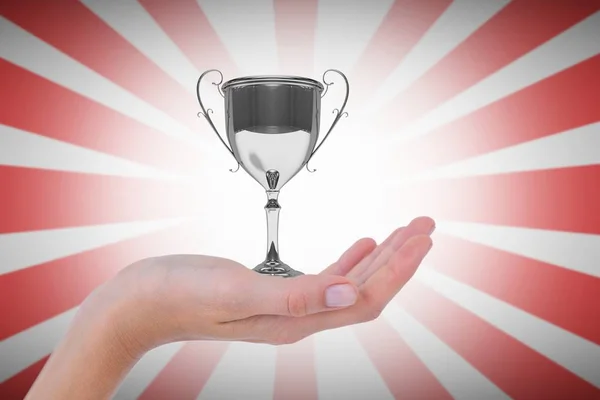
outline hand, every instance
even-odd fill
[[[258,274],[238,263],[227,259],[195,255],[176,255],[143,260],[123,270],[118,277],[97,293],[94,301],[102,304],[119,299],[131,309],[116,326],[120,332],[119,336],[130,353],[136,356],[164,343],[185,340],[223,340],[281,344],[293,343],[316,332],[375,319],[387,304],[412,276],[431,246],[430,234],[435,226],[430,218],[422,217],[414,220],[406,227],[395,230],[379,247],[372,239],[361,239],[352,246],[332,265],[317,275],[307,275],[294,278],[281,278]]]
[[[186,340],[224,340],[276,344],[289,344],[320,331],[368,321],[377,318],[386,305],[410,279],[431,247],[434,222],[429,217],[414,219],[407,227],[397,229],[378,247],[372,239],[360,239],[333,264],[317,275],[283,278],[261,275],[231,260],[207,256],[177,255],[142,260],[126,268],[85,300],[65,338],[55,350],[28,394],[27,399],[108,398],[129,370],[144,353],[157,346],[170,342]]]

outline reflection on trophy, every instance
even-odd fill
[[[238,171],[240,166],[266,189],[267,201],[265,207],[267,218],[267,250],[266,259],[253,269],[257,272],[274,276],[291,277],[303,274],[291,268],[280,259],[278,244],[278,223],[280,208],[278,197],[280,189],[305,166],[311,172],[307,164],[323,143],[339,120],[343,116],[349,93],[348,81],[344,74],[336,70],[329,70],[324,73],[323,78],[324,85],[315,80],[301,77],[287,76],[256,76],[237,78],[222,84],[223,76],[220,71],[212,69],[202,73],[197,84],[197,95],[202,111],[198,114],[204,117],[238,163],[237,169],[232,172]],[[327,92],[333,83],[326,80],[326,75],[333,71],[343,78],[346,89],[345,98],[341,108],[333,110],[336,115],[332,125],[318,145],[321,99]],[[218,132],[210,117],[211,109],[205,109],[200,94],[200,83],[205,76],[213,72],[220,74],[220,80],[213,83],[224,99],[227,137],[230,147]]]

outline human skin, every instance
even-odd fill
[[[170,342],[194,340],[215,340],[240,341],[278,345],[294,343],[317,332],[375,320],[387,304],[411,278],[433,244],[430,237],[434,229],[434,221],[427,217],[418,217],[407,226],[395,230],[379,247],[370,237],[357,241],[334,263],[318,274],[286,279],[261,275],[236,262],[227,259],[198,255],[175,255],[142,260],[125,268],[112,279],[94,291],[82,304],[66,335],[51,356],[27,396],[28,400],[81,399],[108,399],[133,366],[149,350]]]

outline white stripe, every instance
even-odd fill
[[[348,73],[364,51],[393,4],[394,0],[366,1],[320,0],[318,6],[317,26],[315,34],[315,71],[320,78],[324,71],[330,68],[335,68]]]
[[[495,151],[452,164],[410,176],[392,182],[391,185],[408,185],[417,181],[466,177],[540,170],[565,168],[600,164],[600,123],[595,123],[564,132]]]
[[[455,399],[509,399],[509,397],[490,381],[486,377],[427,329],[392,301],[384,310],[382,315],[388,321],[442,385]]]
[[[469,286],[456,281],[430,269],[423,269],[417,278],[443,295],[496,327],[569,370],[583,379],[600,388],[600,346],[586,340],[517,308],[492,297]]]
[[[218,1],[208,0],[197,0],[212,26],[243,74],[252,75],[259,75],[277,73],[278,67],[278,60],[275,27],[275,21],[273,0],[222,0]]]
[[[369,115],[380,110],[383,106],[423,75],[508,4],[510,0],[481,1],[477,0],[455,0],[450,5],[406,56],[389,78],[385,80],[367,106],[365,113]]]
[[[175,226],[181,223],[183,219],[168,219],[170,220],[133,222],[79,227],[4,234],[0,234],[0,274],[4,274],[90,250]]]
[[[190,93],[195,93],[195,85],[199,75],[198,71],[188,59],[163,31],[153,18],[136,0],[81,0],[89,9],[121,35],[138,50],[176,80]]]
[[[318,399],[344,399],[348,400],[355,399],[390,399],[394,398],[358,340],[352,330],[343,328],[318,333],[315,338],[315,364],[318,388]]]
[[[393,135],[392,141],[399,141],[425,134],[448,123],[473,112],[577,64],[600,53],[600,11],[591,16],[490,76],[476,85],[467,89],[449,101],[441,105],[406,128],[401,135]]]
[[[158,179],[177,179],[180,177],[159,170],[110,155],[75,145],[3,125],[0,125],[0,165],[6,165],[20,167],[95,174]]]
[[[129,400],[138,398],[146,389],[175,355],[183,346],[184,342],[175,342],[156,348],[145,354],[142,358],[127,375],[112,398],[116,400]]]
[[[272,399],[274,391],[276,358],[276,346],[238,342],[233,341],[217,365],[197,399]]]
[[[149,105],[116,84],[61,52],[5,18],[0,17],[0,35],[3,39],[0,43],[0,56],[17,65],[77,93],[162,132],[186,139],[192,143],[201,144],[200,137],[197,132],[193,132],[161,111]]]
[[[600,235],[596,235],[535,229],[449,221],[437,221],[436,230],[443,233],[512,253],[590,275],[600,277]]]
[[[78,307],[58,315],[0,342],[0,358],[3,362],[0,363],[0,382],[7,380],[25,368],[41,359],[53,351],[58,342],[61,340],[66,333],[77,311]]]

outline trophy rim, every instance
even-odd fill
[[[282,84],[286,85],[309,86],[317,89],[323,92],[324,88],[322,83],[313,79],[299,76],[287,75],[256,75],[254,76],[248,76],[231,79],[223,84],[222,89],[223,91],[235,87],[240,87],[259,84]]]

